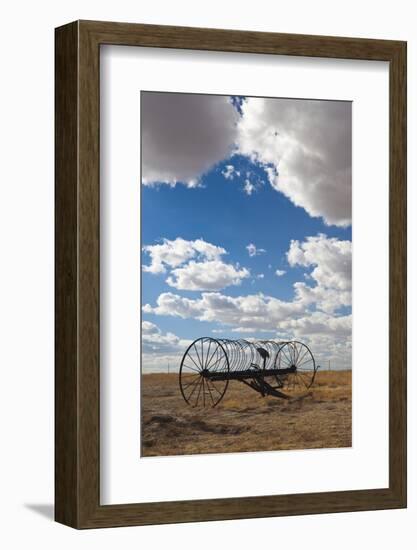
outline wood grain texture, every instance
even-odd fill
[[[78,142],[77,113],[78,91],[77,62],[78,50],[77,46],[78,34],[77,23],[66,26],[65,32],[56,32],[55,73],[56,84],[55,91],[55,297],[55,516],[56,520],[69,525],[77,525],[78,487],[78,477],[77,448],[79,444],[77,429],[78,392],[77,353],[78,346],[77,335],[77,246],[78,235],[77,220],[77,207],[78,163],[77,156]]]
[[[183,522],[397,508],[406,507],[406,46],[405,42],[192,28],[80,21],[56,29],[56,505],[56,520],[76,528],[89,528]],[[100,478],[99,455],[100,437],[99,390],[100,386],[99,321],[100,286],[99,275],[99,168],[99,53],[101,44],[111,44],[204,50],[389,61],[390,65],[390,318],[390,363],[389,367],[390,397],[389,487],[385,489],[321,493],[101,506],[99,496]]]
[[[406,386],[407,344],[406,340],[407,330],[407,301],[406,297],[407,281],[407,173],[407,99],[406,76],[407,66],[406,43],[394,50],[390,65],[390,170],[389,207],[389,364],[390,393],[389,398],[389,418],[390,450],[389,457],[390,487],[405,503],[407,486],[406,466],[407,460],[407,432],[406,427],[407,397]]]

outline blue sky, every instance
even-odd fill
[[[334,111],[331,102],[250,99],[232,100],[224,96],[196,96],[147,93],[142,99],[142,179],[141,202],[142,260],[142,323],[143,362],[145,370],[164,370],[168,360],[175,364],[188,341],[203,336],[259,338],[298,337],[314,345],[323,361],[331,359],[341,367],[350,366],[350,264],[351,258],[350,189],[345,190],[350,182],[349,151],[345,152],[351,130],[350,105]],[[252,324],[246,304],[253,299],[255,308],[267,303],[271,312],[259,313]],[[213,300],[221,300],[221,305],[211,310]],[[321,333],[320,326],[332,328]],[[209,245],[218,249],[205,252]],[[158,120],[161,110],[166,114]],[[217,114],[222,120],[216,124]]]

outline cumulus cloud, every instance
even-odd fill
[[[310,216],[323,218],[324,222],[330,225],[347,226],[351,224],[351,151],[352,131],[350,102],[261,98],[248,98],[241,104],[241,116],[236,110],[227,96],[142,92],[142,184],[166,183],[174,187],[179,181],[189,187],[197,187],[201,176],[219,162],[237,153],[248,157],[259,166],[263,167],[273,188],[287,196],[294,204],[305,209]],[[227,180],[241,175],[232,164],[227,164],[222,173]],[[243,189],[250,196],[258,188],[257,183],[246,177]]]
[[[243,279],[249,277],[250,273],[247,269],[225,263],[219,260],[200,262],[191,261],[185,266],[172,270],[170,275],[166,281],[170,286],[180,290],[219,290],[232,285],[239,285]]]
[[[219,293],[203,293],[200,299],[188,299],[172,293],[163,293],[158,297],[156,306],[145,305],[143,309],[145,313],[149,313],[187,318],[193,318],[200,321],[217,322],[228,327],[233,332],[249,333],[264,332],[273,332],[283,338],[298,338],[304,341],[316,341],[326,335],[335,341],[340,339],[350,343],[351,333],[351,315],[335,316],[326,312],[314,311],[309,312],[302,301],[295,300],[291,302],[287,302],[261,294],[232,297],[223,295]]]
[[[202,293],[201,298],[191,299],[170,293],[162,293],[157,300],[157,304],[154,308],[147,303],[142,310],[147,313],[153,313],[157,315],[166,315],[184,318],[194,318],[202,321],[219,322],[223,324],[246,327],[271,328],[276,328],[278,323],[293,315],[300,315],[306,310],[301,302],[286,302],[273,297],[260,294],[233,297],[216,292]]]
[[[256,188],[255,185],[252,184],[249,179],[246,179],[244,185],[244,189],[243,187],[245,194],[247,194],[249,197],[254,192]]]
[[[225,178],[226,179],[232,180],[236,177],[238,177],[240,176],[240,172],[232,165],[226,165],[223,171],[222,170],[222,174]]]
[[[289,319],[281,324],[281,328],[288,333],[292,339],[300,340],[309,345],[315,358],[316,364],[327,369],[329,361],[331,368],[351,368],[352,364],[352,360],[351,356],[352,346],[351,332],[352,328],[352,315],[336,316],[326,314],[322,312],[314,312],[298,319]]]
[[[197,291],[208,290],[220,290],[232,285],[239,285],[242,280],[250,276],[249,269],[225,262],[220,258],[227,253],[224,248],[212,244],[200,239],[190,241],[180,238],[173,240],[164,239],[161,244],[143,246],[143,250],[151,257],[151,264],[142,266],[144,271],[154,274],[161,274],[169,272],[166,282],[169,286],[181,290]]]
[[[197,186],[200,177],[215,164],[231,155],[236,139],[236,125],[239,115],[227,96],[149,92],[141,92],[142,166],[142,183],[146,185],[164,183],[174,186],[180,182],[191,188]]]
[[[225,249],[207,242],[202,239],[190,241],[178,237],[174,240],[164,239],[161,244],[151,245],[145,245],[142,250],[150,255],[151,261],[150,265],[144,265],[142,270],[155,274],[165,273],[167,267],[172,268],[176,268],[187,261],[197,256],[207,260],[216,260],[226,253]]]
[[[292,267],[300,266],[311,270],[309,274],[310,286],[303,282],[294,282],[294,297],[290,300],[283,300],[260,293],[241,296],[229,296],[219,292],[203,292],[199,297],[189,298],[170,292],[160,294],[154,306],[147,304],[143,306],[143,313],[159,316],[169,316],[185,319],[191,319],[218,324],[215,330],[222,331],[225,326],[227,331],[245,334],[254,334],[269,331],[275,339],[299,339],[313,347],[319,361],[332,361],[334,366],[346,368],[350,366],[351,356],[351,314],[341,314],[341,307],[351,306],[351,242],[328,237],[323,234],[308,237],[303,241],[294,240],[290,243],[287,255],[288,264]],[[203,274],[194,274],[194,278],[187,280],[188,273],[179,268],[172,271],[180,271],[175,280],[176,288],[191,287]],[[202,286],[208,284],[204,278],[198,284]],[[198,262],[191,261],[188,265],[198,266]],[[218,273],[221,270],[217,267],[211,271]],[[155,330],[150,325],[148,332]]]
[[[345,227],[351,223],[351,102],[253,98],[249,98],[242,105],[242,114],[238,123],[237,149],[239,153],[248,156],[264,166],[272,186],[287,196],[294,204],[303,208],[313,217],[322,217],[326,223]]]
[[[251,243],[249,243],[246,247],[246,248],[248,251],[249,256],[252,257],[259,255],[266,252],[266,250],[261,248],[257,248],[255,244]]]
[[[351,326],[352,320],[351,315],[338,316],[334,316],[321,312],[316,311],[307,316],[304,316],[297,319],[287,319],[280,324],[280,328],[290,332],[296,337],[302,338],[305,334],[311,337],[315,336],[330,335],[338,337],[349,338],[351,334]]]
[[[172,353],[184,350],[185,347],[189,345],[191,341],[184,339],[182,339],[170,332],[163,333],[157,325],[148,321],[142,321],[142,353]]]
[[[254,327],[236,327],[230,330],[232,331],[230,332],[242,334],[246,334],[263,333],[274,334],[274,331],[269,329],[262,329]]]
[[[281,323],[289,319],[296,320],[316,312],[328,316],[334,313],[343,306],[351,306],[351,243],[320,234],[314,237],[308,237],[304,242],[292,241],[287,256],[290,267],[298,265],[312,267],[311,278],[315,283],[313,287],[301,282],[294,283],[294,299],[286,301],[260,293],[244,296],[229,296],[216,292],[203,292],[200,298],[190,299],[168,292],[159,295],[156,307],[146,304],[143,309],[147,313],[197,319],[203,321],[216,321],[227,325],[268,329],[288,328]]]
[[[291,241],[287,256],[289,266],[295,266],[314,267],[308,277],[317,283],[313,288],[302,281],[294,284],[296,298],[306,304],[314,304],[323,311],[332,312],[343,306],[351,306],[352,241],[329,238],[325,235],[320,234],[313,237],[307,237],[305,241],[300,243],[296,240]]]
[[[146,321],[142,321],[142,337],[157,334],[161,333],[160,332],[158,328],[154,323]]]
[[[169,364],[173,371],[178,370],[183,353],[191,343],[191,340],[181,338],[171,332],[164,332],[154,323],[147,321],[142,321],[142,328],[141,337],[142,347],[141,351],[142,363],[142,368],[144,372],[148,372],[165,370]]]
[[[286,274],[286,270],[282,270],[278,269],[275,272],[275,274],[279,277],[280,277]]]
[[[213,329],[212,334],[221,334],[229,331],[236,334],[251,335],[258,333],[270,333],[272,338],[280,340],[298,339],[310,346],[316,359],[316,364],[326,367],[330,360],[332,368],[351,368],[351,315],[335,316],[322,312],[307,312],[301,307],[283,308],[279,301],[266,296],[258,295],[236,298],[207,294],[199,300],[191,300],[168,294],[158,298],[159,312],[149,306],[144,307],[145,312],[166,315],[173,314],[184,318],[191,317],[204,321],[216,320],[224,324],[226,328]],[[148,338],[146,352],[154,355],[153,364],[160,363],[163,353],[164,364],[171,360],[173,365],[179,365],[181,354],[188,346],[190,341],[180,339],[169,333],[165,335],[154,329]],[[152,364],[149,354],[146,358],[147,364]],[[242,319],[243,325],[235,324]]]

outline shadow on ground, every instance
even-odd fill
[[[26,503],[25,505],[24,503],[25,508],[26,508],[44,517],[51,521],[55,520],[54,519],[54,505],[52,504],[30,504]]]

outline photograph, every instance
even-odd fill
[[[352,445],[352,218],[352,102],[346,101],[140,91],[141,134],[141,428],[141,457],[348,447]]]
[[[23,0],[3,3],[1,121],[5,153],[0,164],[2,244],[0,316],[2,506],[0,548],[56,550],[213,550],[214,546],[247,550],[273,544],[304,550],[356,550],[370,542],[379,550],[414,549],[416,544],[417,370],[417,223],[417,154],[417,120],[417,23],[415,4],[401,0],[389,6],[363,2],[341,5],[321,0],[280,3],[211,1],[192,7],[189,1],[109,2],[71,0],[43,5]]]

